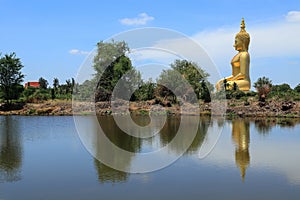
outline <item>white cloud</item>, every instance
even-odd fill
[[[77,49],[72,49],[68,52],[71,54],[76,55],[87,55],[91,52],[86,51],[82,51]]]
[[[266,21],[255,25],[246,19],[246,28],[251,37],[249,52],[251,56],[251,77],[254,82],[263,73],[267,73],[274,83],[288,82],[292,86],[298,84],[299,80],[297,76],[292,76],[291,73],[296,74],[300,74],[300,68],[297,68],[298,65],[290,65],[291,58],[295,62],[300,62],[300,56],[299,52],[300,48],[300,20],[297,19],[300,17],[300,11],[291,11],[285,15],[282,19],[275,21]],[[198,63],[200,67],[207,71],[211,75],[209,81],[214,82],[218,76],[225,77],[231,74],[231,69],[230,62],[233,56],[237,53],[233,46],[235,34],[240,31],[239,22],[233,26],[229,26],[213,30],[205,31],[201,31],[187,38],[182,34],[178,33],[178,37],[171,37],[173,34],[169,37],[163,37],[169,39],[158,40],[150,46],[154,50],[138,52],[140,54],[135,56],[136,63],[141,63],[148,60],[156,60],[164,63],[173,61],[175,55],[183,57]],[[210,57],[216,66],[217,72],[213,68],[206,57]],[[164,53],[158,49],[163,49],[173,53]],[[287,65],[290,70],[283,70]],[[205,51],[209,55],[205,55]]]
[[[120,20],[120,23],[124,25],[130,25],[128,26],[137,25],[144,25],[148,23],[150,21],[154,20],[154,17],[150,16],[146,13],[141,13],[137,16],[139,17],[133,18],[124,18]]]
[[[290,11],[286,16],[286,20],[290,22],[300,22],[300,11]]]
[[[296,21],[300,18],[300,12],[296,11],[288,12],[286,19],[282,20],[253,25],[246,22],[246,28],[250,35],[251,39],[249,50],[252,60],[259,58],[264,58],[295,57],[299,57],[300,43],[300,21]],[[207,53],[223,72],[226,68],[226,73],[231,71],[230,64],[230,60],[236,53],[233,46],[235,34],[241,30],[238,26],[224,28],[208,31],[202,31],[197,33],[190,37],[190,38],[198,43]],[[192,48],[187,48],[186,41],[186,38],[178,39],[163,40],[158,42],[154,47],[163,47],[167,49],[169,48],[175,52],[180,53],[184,53],[184,55],[190,55],[192,58],[200,54],[198,52],[194,52]]]

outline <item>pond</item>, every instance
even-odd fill
[[[88,200],[101,199],[235,199],[300,199],[300,121],[289,119],[240,119],[226,120],[215,118],[201,118],[195,136],[190,143],[184,137],[171,144],[170,142],[175,138],[180,126],[184,126],[185,134],[189,135],[189,129],[194,130],[192,124],[197,117],[190,116],[188,120],[183,122],[178,117],[172,116],[167,118],[162,129],[150,138],[139,138],[124,133],[114,119],[110,116],[102,116],[96,120],[88,116],[77,117],[83,123],[82,130],[86,130],[86,134],[78,134],[79,127],[71,116],[44,117],[8,116],[0,116],[0,200],[39,199],[51,200],[58,199],[84,199]],[[144,163],[146,167],[171,157],[180,157],[174,163],[163,167],[158,170],[146,173],[131,173],[116,170],[95,159],[92,155],[103,157],[110,164],[121,166],[127,171],[133,171],[140,162],[138,153],[148,153],[161,148],[168,145],[168,152],[159,152],[155,158]],[[130,157],[122,158],[107,150],[100,136],[93,133],[94,125],[98,122],[111,142],[121,148],[132,153]],[[221,133],[217,143],[207,156],[200,157],[201,148],[214,139],[208,136],[217,131]],[[150,122],[146,116],[135,116],[134,121],[141,126],[145,126]],[[185,144],[189,144],[187,150],[183,154]],[[121,117],[118,123],[123,123]]]

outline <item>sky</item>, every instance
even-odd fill
[[[14,52],[21,60],[24,66],[22,72],[26,75],[24,81],[35,81],[41,77],[46,78],[52,86],[53,78],[59,78],[61,83],[68,79],[75,77],[88,55],[96,46],[97,42],[108,39],[120,33],[138,28],[155,27],[173,30],[190,38],[203,48],[219,70],[221,78],[231,75],[230,61],[236,53],[233,47],[234,35],[239,32],[241,19],[245,17],[246,29],[251,37],[249,52],[251,56],[250,75],[253,84],[260,77],[265,76],[271,79],[274,84],[288,83],[293,87],[300,83],[299,77],[300,71],[300,1],[294,0],[237,1],[229,0],[204,1],[198,0],[173,1],[167,0],[162,1],[154,0],[112,0],[108,1],[90,0],[81,1],[57,0],[0,0],[1,9],[0,16],[1,21],[0,36],[0,51],[2,55]],[[170,40],[171,44],[180,48],[180,44]]]

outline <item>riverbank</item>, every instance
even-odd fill
[[[100,115],[109,115],[114,114],[112,110],[111,105],[107,102],[99,102],[94,105],[82,102],[78,102],[74,103],[75,107],[72,108],[72,101],[66,101],[57,100],[53,101],[48,101],[40,103],[29,103],[16,110],[4,111],[0,111],[0,115],[26,115],[33,116],[37,115],[46,116],[81,115],[87,115],[95,111]],[[226,115],[230,117],[238,116],[241,117],[285,117],[300,118],[300,101],[293,102],[291,101],[281,101],[269,100],[264,103],[258,101],[250,98],[246,102],[241,100],[232,99],[227,101]],[[180,110],[180,106],[175,104],[171,104],[168,102],[158,102],[154,101],[136,102],[131,102],[129,106],[129,112],[139,115],[144,115],[151,111],[153,114],[161,114],[166,112],[170,115],[177,115],[181,114],[186,115],[212,115],[210,114],[219,115],[216,112],[212,113],[212,107],[211,103],[199,103],[199,110],[195,109],[197,105],[188,105],[184,110]],[[126,112],[127,108],[122,101],[114,102],[114,107],[117,108],[118,113]]]

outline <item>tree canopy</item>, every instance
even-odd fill
[[[0,57],[0,97],[4,99],[7,103],[9,103],[14,99],[18,99],[20,95],[23,90],[23,86],[21,84],[23,80],[24,76],[21,71],[23,67],[22,62],[21,64],[20,58],[17,58],[15,53],[10,53],[12,54],[7,54],[2,57]]]
[[[96,72],[95,78],[97,83],[95,95],[95,101],[108,101],[111,97],[114,90],[116,91],[120,98],[125,98],[127,99],[131,97],[126,97],[126,95],[134,92],[140,86],[141,82],[141,77],[140,73],[133,68],[131,61],[126,55],[129,50],[128,45],[124,41],[120,42],[116,42],[113,40],[110,42],[102,42],[102,41],[97,44],[97,54],[94,59],[94,64],[93,66]],[[116,88],[116,84],[120,81],[124,84],[120,84]]]
[[[206,101],[210,101],[210,92],[213,88],[212,84],[211,84],[206,80],[209,75],[195,63],[190,61],[184,60],[175,60],[171,65],[171,69],[163,71],[159,77],[157,81],[158,85],[158,93],[164,97],[169,96],[174,97],[174,92],[181,96],[191,98],[191,93],[195,93],[197,99],[201,99]],[[166,88],[165,85],[169,88],[173,89],[173,92]],[[196,99],[185,99],[195,101]],[[187,80],[188,84],[183,83]]]
[[[47,89],[48,85],[48,81],[42,77],[40,77],[39,80],[40,88],[43,89]]]
[[[253,86],[255,87],[257,91],[259,96],[259,100],[261,101],[265,101],[265,99],[270,92],[272,87],[272,82],[269,78],[265,77],[260,77],[254,84]]]

